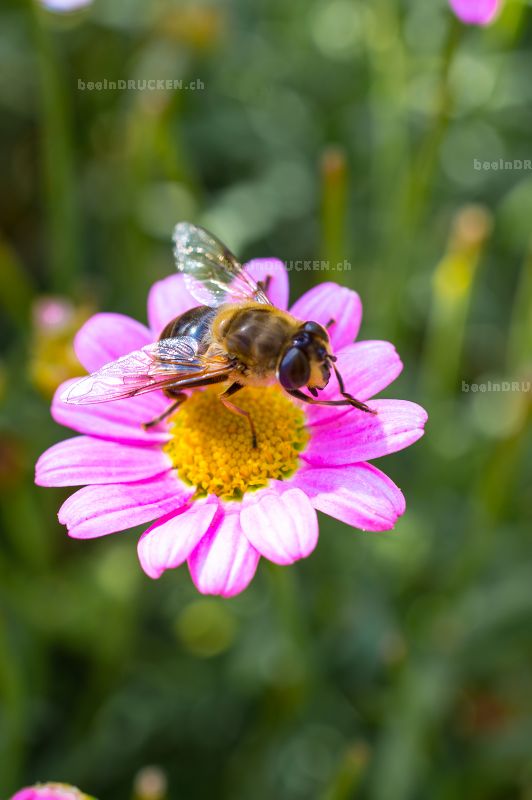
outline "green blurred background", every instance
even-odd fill
[[[179,4],[170,0],[101,0],[72,14],[54,14],[26,0],[4,0],[0,14],[1,199],[0,278],[0,487],[3,543],[0,558],[0,798],[37,779],[70,781],[103,800],[269,799],[370,800],[530,800],[532,796],[532,593],[530,391],[463,392],[464,382],[531,381],[532,296],[532,170],[475,168],[475,162],[532,159],[532,24],[527,3],[509,0],[493,27],[467,29],[452,16],[444,0],[324,0]],[[365,311],[361,338],[392,338],[405,362],[404,375],[384,394],[418,401],[430,411],[427,434],[415,447],[379,462],[407,494],[407,511],[393,533],[363,534],[322,516],[320,544],[312,557],[288,569],[262,563],[250,589],[230,601],[198,596],[184,567],[153,583],[139,569],[134,532],[84,542],[69,540],[55,515],[69,491],[34,488],[32,467],[40,451],[69,434],[49,417],[49,397],[60,380],[78,370],[69,344],[78,325],[95,310],[122,311],[144,320],[148,286],[172,271],[171,228],[180,218],[199,222],[217,233],[239,256],[348,261],[350,271],[291,272],[292,299],[319,280],[336,280],[360,291]],[[168,79],[184,81],[176,91],[81,90],[79,81]],[[148,764],[159,767],[168,791],[149,786]]]

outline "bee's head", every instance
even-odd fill
[[[311,390],[322,389],[327,385],[330,378],[331,368],[330,363],[335,360],[331,352],[328,334],[324,327],[314,321],[309,321],[300,326],[284,351],[280,360],[277,372],[277,376],[280,383],[285,389],[298,389],[306,385]]]

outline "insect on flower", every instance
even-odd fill
[[[326,330],[336,322],[332,318],[325,327],[314,321],[302,321],[272,305],[267,295],[271,275],[257,283],[249,276],[235,257],[217,238],[202,228],[186,223],[179,223],[174,230],[174,252],[178,270],[186,276],[188,288],[193,297],[201,304],[172,319],[165,327],[158,341],[106,365],[69,388],[62,398],[66,403],[85,404],[104,402],[131,397],[161,389],[173,402],[164,412],[144,425],[151,428],[170,415],[187,399],[186,390],[222,383],[229,384],[219,397],[224,406],[233,413],[244,416],[249,422],[253,447],[257,448],[257,434],[252,415],[228,399],[247,386],[267,386],[277,380],[290,396],[309,404],[331,406],[351,406],[368,413],[375,413],[365,404],[346,392]],[[316,400],[329,381],[333,369],[343,398],[338,400]],[[300,390],[307,386],[312,398]]]
[[[398,376],[403,366],[391,342],[355,341],[362,318],[361,300],[354,291],[331,282],[315,286],[288,308],[288,273],[278,259],[255,259],[242,267],[220,242],[200,228],[180,223],[173,234],[179,272],[155,283],[148,297],[148,327],[121,314],[96,313],[79,330],[74,341],[75,354],[90,375],[63,383],[51,403],[54,420],[82,434],[53,445],[37,460],[35,481],[41,486],[82,486],[63,503],[58,515],[72,538],[95,538],[150,522],[138,543],[139,561],[152,579],[186,562],[198,591],[228,597],[242,592],[253,578],[261,556],[278,564],[290,564],[311,554],[318,541],[318,510],[365,531],[389,530],[406,509],[401,490],[380,469],[367,462],[411,445],[422,436],[427,412],[410,400],[372,399]]]

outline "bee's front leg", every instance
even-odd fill
[[[333,367],[339,386],[341,395],[349,402],[352,406],[364,411],[371,413],[376,414],[377,412],[371,409],[364,403],[360,401],[355,398],[345,390],[343,379],[335,363],[333,361]]]
[[[175,401],[171,403],[169,407],[161,414],[156,417],[150,421],[142,424],[143,430],[147,430],[155,426],[161,422],[166,418],[187,399],[187,395],[183,392],[178,392],[174,395]]]
[[[229,401],[227,398],[242,389],[244,387],[237,382],[233,382],[219,397],[219,398],[224,406],[233,413],[240,415],[246,418],[250,426],[252,437],[252,445],[255,450],[257,447],[257,441],[256,430],[250,413],[238,407]]]
[[[344,399],[342,400],[323,400],[315,399],[306,395],[301,391],[297,389],[286,389],[288,394],[297,399],[312,405],[331,406],[351,406],[359,409],[365,412],[373,414],[377,414],[376,410],[372,409],[364,403],[356,399],[346,392],[341,392]]]
[[[272,276],[268,274],[267,276],[266,274],[265,280],[261,280],[257,282],[257,286],[267,295],[270,284],[271,284]]]

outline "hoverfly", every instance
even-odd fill
[[[351,406],[373,414],[369,407],[346,392],[331,349],[327,328],[334,324],[332,319],[325,328],[316,322],[296,320],[292,315],[273,306],[267,296],[270,277],[256,283],[232,254],[216,237],[200,227],[185,222],[176,224],[173,235],[174,253],[178,271],[184,273],[187,287],[199,304],[166,324],[158,341],[126,355],[79,380],[65,391],[61,400],[74,404],[92,404],[131,397],[160,389],[173,401],[162,415],[146,423],[144,427],[156,426],[188,398],[184,391],[219,383],[228,385],[219,396],[224,406],[234,413],[246,417],[250,425],[253,447],[257,446],[256,430],[251,415],[231,402],[229,398],[248,385],[261,386],[277,381],[290,396],[306,403],[333,406]],[[343,400],[318,400],[318,391],[327,387],[332,369],[335,373]],[[309,390],[311,397],[301,390],[304,386]]]

